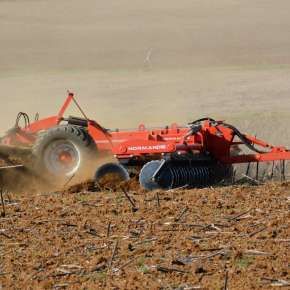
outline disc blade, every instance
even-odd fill
[[[139,182],[142,187],[148,190],[151,190],[160,189],[161,187],[158,183],[152,180],[152,178],[157,169],[159,168],[162,163],[162,161],[158,160],[153,160],[155,161],[151,161],[145,164],[142,168],[139,175]]]
[[[104,176],[111,174],[117,175],[119,176],[121,181],[128,181],[130,178],[129,174],[125,167],[119,164],[115,163],[106,163],[98,168],[95,174],[95,181],[99,182]]]

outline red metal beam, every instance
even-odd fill
[[[243,163],[254,162],[266,162],[271,161],[286,160],[290,160],[290,151],[286,151],[284,152],[275,152],[256,154],[248,154],[235,156],[227,157],[222,157],[221,156],[220,161],[227,164]]]

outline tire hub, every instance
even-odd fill
[[[70,176],[74,174],[78,170],[80,166],[80,153],[78,149],[72,141],[66,140],[56,140],[47,146],[44,152],[44,164],[48,171],[55,175],[63,175]]]

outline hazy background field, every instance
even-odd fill
[[[12,126],[18,111],[27,111],[30,115],[38,111],[41,115],[54,114],[62,102],[68,88],[76,92],[86,112],[107,127],[133,127],[142,122],[151,125],[164,125],[171,122],[183,123],[206,115],[227,120],[279,144],[284,142],[290,145],[289,127],[290,91],[290,0],[284,0],[179,0],[120,0],[116,1],[84,0],[0,0],[0,132]]]

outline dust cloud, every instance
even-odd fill
[[[27,111],[32,117],[37,111],[42,116],[56,113],[64,99],[67,88],[76,91],[79,100],[87,114],[109,128],[123,127],[132,128],[143,122],[151,126],[165,125],[174,122],[183,123],[205,116],[211,116],[228,121],[278,144],[286,142],[290,146],[290,138],[287,133],[289,121],[290,98],[290,38],[289,1],[229,0],[213,1],[209,0],[155,1],[125,0],[113,1],[39,0],[0,0],[0,111],[1,115],[0,133],[12,126],[18,111]]]

